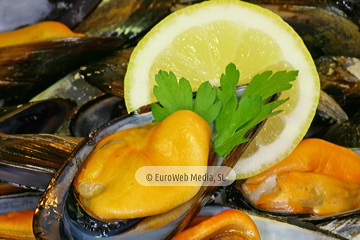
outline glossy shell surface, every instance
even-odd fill
[[[151,113],[143,115],[129,115],[122,118],[116,119],[102,126],[94,132],[92,136],[83,142],[77,147],[75,155],[71,157],[55,175],[40,202],[37,208],[37,212],[34,219],[34,226],[35,236],[41,239],[62,239],[63,234],[67,234],[75,239],[80,239],[86,236],[87,239],[97,239],[95,236],[87,235],[83,230],[75,228],[68,219],[66,219],[64,211],[64,205],[67,200],[67,195],[74,177],[82,162],[88,155],[99,140],[112,133],[125,129],[151,122],[153,118]]]

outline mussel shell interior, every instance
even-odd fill
[[[70,131],[73,136],[78,137],[86,137],[97,128],[108,121],[117,117],[123,116],[127,114],[125,104],[122,98],[105,94],[94,98],[86,103],[75,113],[71,119],[70,124]]]
[[[18,28],[34,24],[43,21],[55,21],[62,22],[70,28],[72,28],[81,22],[102,0],[34,0],[30,1],[26,0],[17,0],[15,5],[12,0],[2,0],[2,11],[0,11],[0,32],[5,32],[14,30]]]
[[[74,178],[82,163],[96,145],[96,143],[109,134],[125,129],[151,122],[153,118],[152,113],[145,113],[147,114],[138,115],[134,114],[114,119],[103,125],[92,134],[86,141],[82,141],[73,152],[73,156],[65,162],[62,168],[56,173],[48,186],[46,193],[41,199],[37,207],[34,218],[34,232],[35,236],[41,236],[46,239],[57,239],[66,232],[73,236],[82,236],[87,238],[85,239],[98,239],[91,233],[85,233],[83,227],[79,229],[77,228],[81,226],[75,226],[72,224],[67,212],[68,196]]]
[[[21,193],[4,195],[0,196],[0,214],[5,214],[10,212],[35,209],[40,198],[42,194],[41,192],[25,192]]]
[[[69,222],[71,223],[72,227],[84,232],[84,234],[89,235],[97,236],[101,235],[103,237],[113,236],[121,233],[127,230],[132,227],[144,218],[127,219],[119,220],[113,220],[105,222],[100,220],[93,216],[89,215],[89,211],[84,210],[78,202],[78,198],[74,187],[71,187],[67,200],[65,215]]]
[[[71,117],[75,110],[75,105],[73,101],[66,99],[62,99],[52,99],[36,102],[29,103],[18,107],[11,107],[0,109],[0,112],[6,113],[0,117],[0,132],[7,134],[25,134],[48,133],[53,133],[66,121]]]

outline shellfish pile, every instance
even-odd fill
[[[289,236],[296,234],[307,239],[351,239],[360,236],[359,206],[354,210],[323,216],[293,213],[280,213],[257,208],[246,196],[239,180],[227,187],[212,188],[201,193],[201,201],[187,202],[161,216],[154,216],[144,219],[128,219],[110,222],[102,221],[89,215],[77,201],[71,183],[85,158],[92,150],[100,139],[122,128],[149,123],[153,118],[148,108],[141,109],[138,114],[127,114],[124,102],[123,80],[133,47],[158,22],[172,12],[199,1],[174,0],[78,1],[67,1],[68,8],[60,8],[62,1],[54,1],[58,4],[47,16],[35,21],[54,20],[62,22],[75,31],[87,35],[82,38],[69,38],[0,48],[0,173],[0,204],[1,214],[28,209],[36,209],[33,226],[36,239],[91,239],[99,237],[118,239],[159,239],[169,237],[183,222],[189,212],[202,210],[199,214],[214,214],[229,208],[236,208],[247,212],[255,221],[266,240],[289,232]],[[360,147],[360,19],[360,4],[354,0],[339,1],[303,0],[248,0],[278,14],[302,37],[316,64],[321,83],[322,90],[317,113],[305,138],[319,138],[350,149],[358,154]],[[81,10],[87,12],[79,20],[72,17]],[[275,227],[280,233],[272,233],[265,229],[269,226]]]

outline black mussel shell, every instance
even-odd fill
[[[102,1],[100,0],[47,0],[52,3],[55,7],[50,13],[44,20],[49,20],[62,22],[70,28],[73,28],[83,21]]]
[[[360,8],[357,0],[345,0],[343,1],[331,0],[247,0],[245,1],[257,4],[272,11],[277,14],[295,30],[303,40],[313,57],[318,57],[323,55],[360,57],[360,48],[358,43],[360,42],[359,22]]]
[[[127,68],[128,63],[132,52],[134,48],[129,48],[125,49],[118,50],[111,54],[90,65],[80,67],[79,74],[86,82],[106,93],[116,96],[120,97],[124,97],[124,79]]]
[[[91,132],[92,132],[103,124],[114,118],[122,116],[127,115],[125,104],[123,98],[106,94],[96,97],[89,101],[79,108],[77,112],[72,116],[70,123],[70,131],[72,136],[79,137],[88,137]]]
[[[74,27],[82,21],[102,0],[30,0],[32,1],[24,0],[17,0],[15,5],[12,0],[1,0],[0,19],[0,32],[7,32],[43,21],[55,21],[62,22],[70,28]]]
[[[116,220],[112,222],[103,222],[89,215],[81,206],[76,199],[76,195],[75,191],[73,187],[71,187],[68,197],[67,201],[66,210],[65,214],[68,219],[69,223],[73,225],[75,228],[80,229],[89,235],[97,236],[106,237],[117,235],[127,230],[135,225],[140,222],[143,218],[126,219],[122,220]]]
[[[49,183],[54,174],[66,160],[82,139],[78,138],[49,134],[8,134],[0,135],[0,182],[5,182],[15,186],[27,189],[32,189],[44,191]]]
[[[320,98],[316,113],[321,119],[324,125],[327,124],[331,124],[344,122],[348,120],[348,117],[346,113],[334,99],[325,92],[321,90],[320,93]]]
[[[328,128],[328,129],[322,137],[323,139],[341,146],[349,148],[360,148],[360,112],[359,110],[356,114],[347,121],[341,123],[335,124],[332,126]]]
[[[102,228],[96,228],[97,224],[93,219],[86,216],[82,216],[82,211],[74,204],[72,196],[70,195],[71,191],[72,181],[83,161],[99,140],[111,133],[137,125],[142,125],[151,121],[153,118],[151,114],[141,116],[137,115],[127,115],[123,117],[115,119],[103,125],[90,136],[83,141],[74,149],[71,157],[65,160],[66,161],[54,176],[47,188],[46,192],[41,199],[35,213],[34,222],[34,235],[48,239],[63,239],[63,237],[71,237],[74,239],[95,239],[99,236],[111,235],[120,230],[116,227],[115,232],[108,231],[108,228],[103,228],[110,222],[102,223]],[[89,223],[92,227],[87,226]],[[80,223],[76,221],[79,219]]]
[[[360,104],[360,59],[354,57],[332,56],[323,56],[314,60],[319,74],[321,86],[322,90],[329,94],[329,95],[336,100],[339,104],[347,113],[350,116],[357,112],[359,108]]]
[[[120,97],[124,97],[124,77],[126,72],[127,64],[125,63],[120,65],[104,64],[93,64],[89,66],[81,67],[79,73],[87,82],[96,87],[102,91],[106,93]]]
[[[148,31],[161,20],[169,14],[170,14],[170,9],[173,4],[173,0],[145,0],[129,1],[131,0],[121,1],[112,0],[110,1],[105,1],[97,7],[97,8],[93,13],[74,29],[74,31],[84,33],[88,36],[97,36],[120,37],[127,39],[124,47],[134,46],[144,35]]]
[[[124,39],[120,38],[98,37],[75,37],[73,38],[66,38],[49,41],[0,48],[0,98],[8,98],[16,96],[24,101],[28,101],[32,97],[39,93],[58,80],[80,67],[111,53],[117,48],[123,45]]]
[[[0,196],[0,214],[4,214],[15,211],[30,210],[31,210],[35,209],[43,193],[41,192],[25,192],[21,193],[9,194]]]
[[[299,214],[291,213],[287,213],[279,211],[272,211],[266,210],[259,208],[252,204],[250,200],[246,196],[241,186],[245,180],[237,180],[232,184],[226,187],[225,192],[225,205],[229,205],[235,207],[244,209],[263,215],[263,214],[271,216],[277,216],[282,217],[288,219],[298,219],[303,221],[310,222],[318,223],[334,219],[347,218],[353,216],[360,215],[360,209],[355,209],[347,211],[342,213],[330,215],[322,216],[318,216],[308,213]]]
[[[66,121],[72,116],[75,111],[76,104],[72,101],[68,99],[57,98],[51,99],[27,103],[15,106],[0,108],[0,132],[7,134],[26,134],[49,133],[53,133]]]

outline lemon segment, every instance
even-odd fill
[[[281,99],[289,97],[291,99],[279,108],[285,111],[267,120],[263,128],[234,168],[238,178],[248,178],[263,171],[277,163],[290,154],[304,136],[309,127],[315,113],[319,97],[320,87],[318,75],[313,61],[302,40],[293,29],[277,15],[268,10],[252,4],[235,0],[216,0],[204,2],[187,7],[171,14],[158,24],[141,40],[132,53],[125,78],[125,102],[129,112],[156,101],[152,91],[155,84],[155,75],[161,70],[174,72],[177,77],[184,77],[190,81],[194,92],[202,82],[207,81],[219,87],[219,80],[227,65],[232,61],[240,71],[239,85],[247,83],[257,74],[270,70],[274,72],[282,70],[299,70],[299,74],[291,89],[282,93]]]

